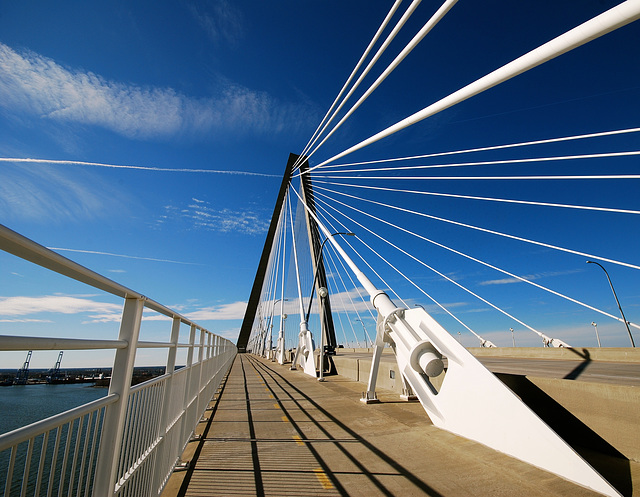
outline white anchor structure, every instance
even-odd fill
[[[289,206],[289,217],[292,228],[293,248],[294,259],[296,271],[296,279],[299,297],[300,327],[300,331],[298,337],[298,345],[292,363],[291,369],[296,370],[298,364],[305,373],[316,378],[316,368],[314,358],[314,352],[315,348],[312,334],[309,329],[301,295],[302,295],[298,261],[298,255],[295,242],[295,231],[293,228],[293,220],[290,203]]]
[[[377,289],[355,264],[316,216],[305,206],[369,295],[373,305],[378,312],[377,331],[367,391],[362,401],[369,403],[376,400],[375,387],[379,364],[383,349],[387,343],[393,350],[405,384],[418,399],[435,426],[480,443],[607,496],[620,496],[621,494],[509,389],[424,310],[420,308],[409,309],[398,308],[384,291]],[[305,371],[310,375],[308,347],[313,344],[305,320],[301,323],[300,342],[296,355],[303,354]],[[440,388],[436,388],[434,379],[444,374]],[[445,373],[444,358],[448,362]]]

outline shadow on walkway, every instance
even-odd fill
[[[541,389],[524,376],[498,373],[495,375],[521,398],[524,403],[529,407],[579,454],[584,459],[619,491],[625,496],[631,496],[633,492],[630,461],[614,447]],[[585,368],[588,360],[588,352],[584,366],[580,371]],[[575,373],[579,366],[565,378]]]
[[[351,429],[322,407],[308,395],[271,368],[252,358],[251,363],[263,378],[267,376],[282,388],[300,411],[304,412],[315,426],[331,441],[335,444],[336,448],[358,468],[360,474],[365,476],[376,488],[380,495],[392,496],[396,495],[390,491],[379,478],[380,474],[369,471],[361,461],[362,455],[355,456],[344,440],[336,440],[325,427],[326,422],[315,418],[291,392],[294,391],[308,402],[325,417],[354,439],[350,443],[356,442],[367,449],[370,453],[394,469],[393,475],[399,475],[409,481],[426,495],[437,497],[442,495],[395,460],[366,440],[355,431]],[[349,495],[342,486],[334,473],[314,449],[312,444],[308,442],[307,446],[332,482],[341,495]],[[307,438],[294,419],[288,417],[303,442]],[[275,396],[275,393],[270,385],[269,388]],[[282,406],[284,412],[287,413],[286,408]],[[285,383],[288,388],[284,387]]]

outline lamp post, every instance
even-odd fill
[[[286,347],[284,334],[285,326],[285,322],[287,318],[287,314],[282,314],[281,317],[280,326],[276,350],[275,359],[279,364],[284,364],[285,360],[285,351]]]
[[[363,328],[364,336],[365,348],[367,348],[367,338],[366,328],[363,321],[362,320],[358,318],[354,320],[357,321],[361,322]],[[357,339],[357,334],[356,336],[356,340],[358,343],[359,346],[359,342]]]
[[[588,261],[586,262],[598,265],[604,271],[610,285],[613,294],[616,301],[622,317],[622,319],[626,327],[630,340],[632,347],[636,347],[630,330],[629,325],[625,317],[621,306],[610,278],[608,273],[604,267],[600,263],[593,261]]]
[[[322,263],[323,253],[323,248],[325,244],[330,238],[338,235],[355,236],[355,233],[349,232],[337,232],[332,234],[323,241],[320,247],[318,258],[315,271],[314,278],[312,286],[312,290],[306,315],[306,320],[308,323],[310,313],[318,275],[318,269]]]
[[[323,382],[325,381],[323,376],[324,368],[324,335],[321,329],[320,338],[320,368],[319,374],[318,381]],[[318,290],[318,294],[321,299],[327,298],[328,292],[327,287],[320,287]]]
[[[329,235],[322,243],[317,256],[315,272],[312,287],[308,308],[306,314],[302,317],[305,319],[301,323],[301,328],[303,325],[307,332],[308,331],[307,326],[309,319],[316,284],[320,267],[322,263],[323,251],[324,246],[329,239],[338,235],[342,235],[355,236],[355,234],[350,232],[337,232]],[[320,332],[321,336],[321,344],[323,340],[323,325],[324,321],[321,317],[321,328]],[[302,312],[304,312],[302,301],[300,302]],[[329,294],[325,287],[326,292],[325,297]],[[324,305],[320,307],[324,310]],[[295,370],[295,366],[291,367]]]
[[[515,348],[516,347],[514,334],[514,330],[515,329],[511,328],[510,329],[512,336],[513,347]]]
[[[273,304],[271,313],[270,317],[269,336],[269,356],[273,355],[272,354],[273,346],[273,333],[272,335],[273,327],[273,317],[275,310],[275,306],[278,302],[283,301],[288,301],[288,299],[284,298],[286,299],[277,299]],[[272,356],[267,358],[272,359]]]
[[[601,347],[601,344],[599,336],[597,327],[597,323],[593,322],[591,322],[591,324],[595,329],[596,336],[598,344],[598,347]]]

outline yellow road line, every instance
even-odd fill
[[[292,437],[296,442],[296,444],[301,446],[305,446],[305,443],[304,443],[299,435],[295,435]]]
[[[324,489],[333,489],[334,487],[329,478],[326,474],[322,468],[316,468],[313,470],[318,480]]]

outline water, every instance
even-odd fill
[[[90,384],[83,383],[75,384],[60,384],[14,385],[0,388],[0,434],[5,433],[100,398],[106,396],[108,388],[94,387]]]

